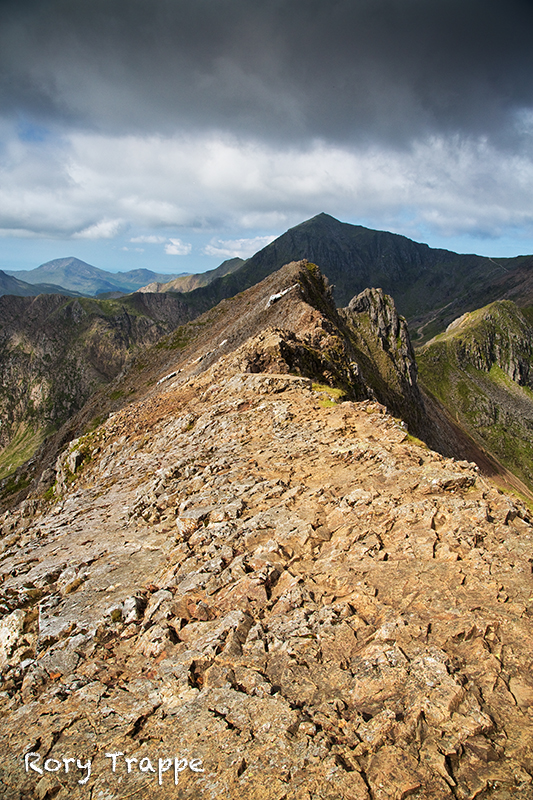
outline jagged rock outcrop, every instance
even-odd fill
[[[417,377],[416,362],[405,319],[398,314],[393,299],[384,294],[382,290],[378,289],[368,289],[352,299],[347,307],[352,316],[361,313],[368,314],[370,321],[383,349],[389,352],[393,351],[399,362],[396,369],[410,385],[415,387]]]
[[[424,403],[418,387],[416,360],[405,319],[398,314],[393,300],[379,288],[366,290],[352,299],[344,313],[345,318],[354,334],[358,351],[358,361],[366,363],[366,382],[373,387],[375,393],[390,411],[406,421],[412,429],[424,436],[423,429],[429,427],[425,420]]]

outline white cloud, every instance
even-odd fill
[[[463,234],[495,236],[523,231],[533,235],[533,154],[525,150],[519,155],[497,149],[483,139],[436,136],[415,142],[407,149],[338,146],[319,141],[306,148],[277,147],[210,134],[167,137],[115,136],[79,133],[49,143],[15,142],[4,125],[2,135],[5,143],[0,153],[0,235],[72,237],[83,239],[111,239],[132,226],[149,232],[131,238],[132,243],[166,244],[165,251],[172,256],[191,253],[191,244],[162,235],[161,229],[219,231],[224,230],[282,230],[324,210],[344,220],[364,219],[370,226],[405,230],[406,218],[414,232],[418,227],[446,237]],[[205,252],[227,258],[237,254],[245,257],[267,243],[268,237],[256,239],[213,239]]]
[[[163,236],[153,235],[144,235],[135,237],[129,239],[130,243],[141,243],[160,244],[164,243],[167,239]]]
[[[259,236],[247,239],[225,240],[213,240],[204,248],[203,252],[207,255],[225,258],[239,257],[244,259],[249,257],[273,241],[277,235],[271,235],[269,236]]]
[[[172,238],[170,240],[170,244],[166,244],[165,249],[165,253],[168,255],[178,255],[183,256],[187,255],[191,252],[192,246],[190,243],[183,243],[180,239]]]
[[[100,239],[111,239],[116,237],[125,227],[124,221],[119,219],[111,220],[106,220],[104,219],[80,231],[73,234],[73,238]]]

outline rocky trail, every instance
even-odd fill
[[[526,507],[493,487],[472,463],[445,458],[410,438],[404,425],[375,400],[332,402],[332,391],[291,374],[239,372],[243,346],[199,372],[189,365],[70,446],[59,459],[57,501],[46,503],[30,499],[3,515],[0,543],[0,796],[6,800],[121,800],[152,797],[162,799],[359,800],[533,798],[533,634],[533,522]]]

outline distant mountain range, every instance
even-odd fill
[[[41,294],[65,294],[71,296],[80,296],[78,292],[71,291],[62,286],[49,283],[40,283],[32,284],[0,270],[0,296],[6,295],[19,296],[35,296]]]
[[[165,276],[170,279],[163,283],[151,283],[138,290],[144,292],[166,293],[167,292],[189,292],[197,288],[207,285],[218,278],[234,272],[241,268],[247,262],[243,259],[236,257],[225,261],[218,267],[212,270],[197,274],[190,274],[175,278],[171,276]]]
[[[146,269],[133,270],[126,272],[111,273],[88,264],[74,257],[67,257],[50,261],[32,270],[8,271],[4,274],[14,277],[21,283],[23,291],[14,291],[17,287],[13,285],[13,291],[4,291],[0,282],[0,294],[17,294],[25,296],[52,292],[41,287],[53,284],[54,293],[73,294],[91,296],[111,292],[131,293],[150,283],[163,283],[180,277],[188,273],[170,274],[156,273]]]
[[[247,260],[230,259],[213,270],[195,275],[169,275],[141,269],[123,273],[110,273],[72,257],[53,260],[33,270],[9,272],[19,283],[9,283],[9,276],[0,274],[0,293],[26,295],[56,292],[92,296],[105,293],[166,292],[179,293],[194,314],[202,313],[222,300],[245,290],[291,261],[306,259],[318,265],[333,286],[336,303],[340,308],[347,305],[352,297],[369,287],[378,287],[393,297],[399,312],[407,318],[414,342],[423,342],[440,332],[458,316],[499,299],[512,299],[520,306],[533,305],[533,255],[497,259],[471,254],[460,254],[418,243],[400,235],[341,222],[324,212],[289,230]]]

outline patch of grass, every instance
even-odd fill
[[[107,418],[106,415],[98,415],[93,418],[89,424],[87,431],[89,434],[96,430],[105,420]]]
[[[75,445],[70,448],[70,452],[80,451],[83,457],[83,464],[91,460],[93,451],[96,446],[101,439],[101,432],[93,431],[82,436]]]
[[[56,498],[55,490],[55,486],[51,486],[43,493],[42,497],[45,501],[50,502],[54,501]]]
[[[429,448],[427,444],[415,436],[409,433],[407,433],[407,439],[409,443],[414,444],[427,450],[429,450]]]
[[[511,379],[508,374],[495,364],[493,364],[489,373],[490,378],[497,384],[502,385],[507,389],[515,393],[520,393],[521,392],[525,393],[530,400],[533,400],[533,392],[529,386],[519,384]]]
[[[172,350],[176,349],[180,350],[183,349],[195,338],[193,333],[189,327],[185,325],[179,327],[170,335],[165,337],[153,347],[157,350]]]
[[[324,408],[328,408],[333,406],[340,402],[346,396],[346,392],[340,389],[329,386],[325,384],[313,383],[312,386],[313,391],[325,393],[329,396],[328,397],[324,397],[319,400],[319,405]]]
[[[45,438],[46,434],[52,432],[41,429],[33,430],[30,426],[21,425],[16,434],[8,446],[4,449],[0,455],[0,480],[13,473],[17,468],[30,459]]]
[[[30,476],[13,474],[7,477],[5,484],[2,486],[1,493],[2,497],[6,498],[23,490],[30,484],[31,480]]]

